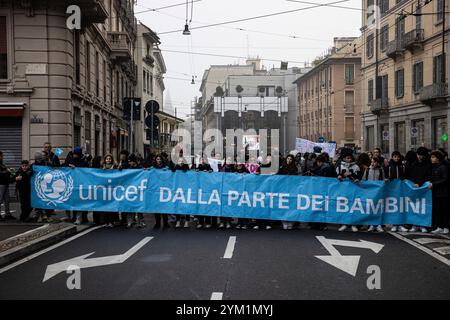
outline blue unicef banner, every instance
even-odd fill
[[[425,226],[431,226],[432,201],[431,192],[426,185],[416,189],[411,182],[397,180],[386,183],[382,181],[372,181],[356,183],[329,178],[293,176],[190,172],[174,172],[163,170],[117,170],[53,168],[35,166],[32,182],[32,206],[36,208],[67,210],[185,214],[293,221],[357,225],[406,224]]]

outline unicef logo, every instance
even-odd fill
[[[67,201],[70,197],[72,193],[73,189],[73,180],[71,176],[66,176],[65,173],[59,170],[56,170],[44,173],[39,172],[35,179],[35,188],[37,196],[43,201],[53,205],[61,204]]]

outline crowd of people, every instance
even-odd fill
[[[431,151],[424,147],[420,147],[415,151],[411,150],[404,155],[397,151],[392,152],[390,159],[384,158],[380,149],[376,148],[373,152],[361,153],[356,157],[351,149],[344,148],[340,150],[337,158],[333,159],[327,154],[315,149],[313,153],[291,154],[284,157],[280,154],[279,165],[273,174],[296,176],[311,176],[335,178],[341,181],[348,180],[355,182],[377,180],[387,182],[396,179],[409,179],[417,188],[427,183],[428,188],[432,189],[433,223],[432,230],[422,226],[409,226],[403,225],[390,227],[391,232],[428,232],[449,234],[450,210],[448,199],[450,192],[450,165],[447,152],[443,149]],[[0,150],[0,201],[5,207],[5,215],[0,219],[15,219],[9,212],[9,184],[15,183],[21,206],[20,221],[35,219],[39,222],[45,222],[55,212],[51,210],[35,209],[35,216],[30,218],[32,210],[30,195],[30,183],[34,165],[76,168],[94,168],[107,170],[142,169],[168,170],[185,172],[189,170],[214,172],[206,157],[196,163],[189,163],[181,156],[175,164],[166,153],[153,156],[146,160],[123,149],[117,162],[110,153],[102,157],[92,157],[85,155],[80,147],[73,148],[62,163],[52,149],[51,143],[45,143],[42,152],[37,152],[32,166],[27,160],[22,161],[21,168],[14,172],[3,164],[3,155]],[[175,228],[188,228],[195,224],[198,229],[205,228],[270,229],[278,225],[287,230],[297,228],[299,224],[287,221],[254,220],[242,218],[236,220],[229,217],[213,217],[209,216],[171,215],[154,213],[155,220],[154,229],[169,228],[172,221]],[[246,157],[242,162],[228,157],[218,168],[219,172],[243,174],[262,174],[261,168],[271,168],[272,160],[271,154],[263,158]],[[129,228],[133,226],[140,228],[146,226],[143,213],[111,212],[93,212],[93,220],[94,224],[105,224],[109,227],[124,225]],[[68,219],[76,224],[88,223],[88,212],[66,212]],[[339,232],[351,229],[355,233],[366,227],[343,225],[338,227]],[[324,223],[309,223],[310,228],[327,231],[328,225]],[[386,225],[367,226],[367,231],[385,232]]]

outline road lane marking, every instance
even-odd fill
[[[211,299],[209,300],[222,300],[223,298],[223,293],[221,292],[213,292],[211,296]]]
[[[434,248],[433,250],[443,255],[449,255],[450,253],[450,246],[443,246],[445,247]]]
[[[86,230],[82,232],[77,234],[74,236],[47,248],[33,254],[20,260],[5,267],[1,269],[0,270],[0,274],[1,274],[20,265],[33,259],[37,257],[55,249],[61,246],[79,238],[91,232],[104,227],[103,225],[101,226],[93,227]]]
[[[402,235],[392,232],[388,232],[388,233],[397,238],[409,244],[426,253],[436,259],[440,261],[448,266],[450,266],[450,260],[449,260],[430,249],[427,248],[414,241],[402,236]]]
[[[450,244],[450,240],[448,240],[440,238],[417,238],[413,240],[419,243],[424,245],[427,244],[437,243]]]
[[[222,257],[225,259],[230,259],[232,258],[235,247],[236,241],[236,236],[230,236],[229,241],[228,241],[224,256]]]

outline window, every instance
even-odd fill
[[[423,86],[423,62],[418,62],[413,65],[413,90],[416,95]]]
[[[390,26],[386,25],[381,28],[380,39],[380,50],[384,51],[386,48],[389,41],[389,27]]]
[[[345,139],[350,140],[356,139],[355,138],[355,124],[354,117],[345,117]]]
[[[374,52],[374,36],[373,34],[369,34],[367,37],[366,52],[368,58],[371,58],[373,56]]]
[[[425,132],[425,121],[422,119],[418,120],[416,120],[412,121],[411,126],[411,148],[416,149],[421,146],[426,144],[425,143],[425,138],[424,140]]]
[[[396,20],[396,40],[398,41],[402,41],[405,31],[405,19],[401,17],[398,17]]]
[[[380,13],[382,14],[386,13],[389,9],[389,0],[380,0]]]
[[[434,56],[433,59],[433,82],[434,84],[443,82],[443,76],[442,72],[443,66],[443,56],[441,53],[440,55]]]
[[[395,126],[395,131],[394,148],[401,153],[404,154],[406,153],[406,137],[405,124],[406,123],[402,122],[400,123],[396,123]]]
[[[107,80],[107,67],[106,60],[103,60],[103,81],[103,99],[104,103],[106,103],[107,97],[107,88],[106,84]]]
[[[91,154],[91,113],[87,112],[85,112],[85,134],[86,148],[86,152],[89,154]]]
[[[80,31],[75,29],[74,34],[74,55],[75,75],[75,79],[76,85],[80,85]]]
[[[5,16],[0,16],[0,79],[7,79],[8,77],[8,51],[7,30],[7,20]]]
[[[448,118],[445,117],[441,118],[433,119],[433,149],[443,148],[443,149],[447,151],[448,149],[448,136],[447,119]]]
[[[347,91],[346,89],[345,94],[345,98],[344,96],[345,101],[345,105],[348,106],[353,106],[354,104],[354,91]]]
[[[352,64],[346,64],[345,67],[345,79],[346,85],[353,85],[354,83],[354,65]]]
[[[375,147],[375,130],[374,126],[368,126],[370,127],[366,127],[366,150],[373,150]]]
[[[374,6],[374,0],[367,0],[367,19],[371,16],[373,15],[373,9],[370,8]]]
[[[388,98],[388,75],[382,75],[384,76],[380,76],[377,78],[376,89],[376,99],[380,99],[387,100]]]
[[[86,65],[86,88],[89,92],[90,91],[91,85],[91,71],[90,48],[90,44],[87,40],[86,42],[86,55],[85,59]]]
[[[153,86],[154,88],[153,81],[153,74],[150,74],[150,84],[149,82],[150,88],[150,93],[152,97],[154,95]]]
[[[418,30],[422,29],[422,11],[421,7],[417,7],[416,11],[415,20],[415,24],[416,30]]]
[[[147,73],[145,69],[143,71],[143,89],[144,93],[147,93]]]
[[[374,83],[373,79],[370,79],[368,82],[368,101],[369,103],[373,101],[374,99]]]
[[[96,91],[96,95],[98,98],[99,94],[100,85],[99,82],[99,54],[97,51],[95,54],[95,73]]]
[[[437,15],[437,21],[435,22],[439,23],[443,21],[444,7],[444,0],[437,0],[437,11],[436,9]]]
[[[395,72],[395,94],[397,98],[402,98],[404,95],[404,69],[400,69]]]

